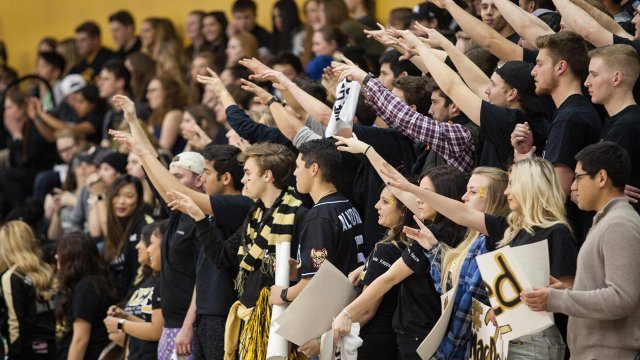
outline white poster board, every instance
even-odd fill
[[[357,295],[354,288],[345,275],[327,260],[325,260],[318,271],[304,289],[286,309],[276,321],[278,328],[275,333],[299,346],[314,338],[318,338],[331,328],[333,318],[339,314],[341,310],[354,300]]]
[[[546,312],[534,312],[520,300],[520,293],[524,290],[531,290],[535,287],[543,287],[548,285],[549,277],[549,260],[547,240],[543,240],[535,243],[513,248],[509,246],[476,257],[480,272],[489,292],[489,298],[500,327],[505,329],[503,335],[505,342],[516,338],[538,332],[554,324],[552,313]]]
[[[455,287],[440,297],[443,309],[440,317],[425,339],[420,345],[417,350],[418,355],[423,359],[428,360],[436,352],[445,336],[446,335],[454,304],[457,287]]]

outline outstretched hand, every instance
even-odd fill
[[[403,175],[389,164],[385,162],[382,169],[381,168],[380,173],[388,178],[389,180],[387,183],[387,185],[394,187],[400,190],[412,192],[415,185],[411,184]]]
[[[272,82],[275,88],[281,91],[288,91],[290,87],[294,84],[288,77],[281,72],[276,71],[270,69],[249,77],[251,80],[268,81]]]
[[[218,95],[227,90],[219,77],[216,72],[211,69],[207,67],[207,72],[211,75],[209,76],[201,75],[197,75],[196,79],[200,83],[206,85],[211,85],[214,90]]]
[[[109,129],[109,135],[111,135],[115,141],[117,141],[124,145],[126,145],[130,148],[133,153],[140,157],[148,153],[148,150],[146,149],[133,138],[132,134],[124,131],[120,131],[111,129]]]
[[[242,85],[242,89],[252,93],[256,96],[254,100],[264,105],[266,105],[269,100],[274,96],[268,92],[264,89],[256,84],[245,79],[241,79]]]
[[[128,122],[135,121],[137,118],[135,106],[132,100],[126,96],[122,95],[114,95],[112,99],[112,103],[115,108],[120,109],[124,112],[125,118]]]
[[[354,154],[361,154],[365,152],[369,146],[369,145],[358,139],[354,132],[351,137],[348,138],[336,135],[332,136],[337,140],[336,145],[338,151],[348,152]]]
[[[331,66],[335,72],[339,74],[339,80],[340,82],[346,78],[353,81],[356,81],[362,84],[367,73],[363,70],[354,65],[350,65],[337,62],[332,62]]]
[[[437,48],[444,49],[448,45],[452,44],[447,38],[438,31],[434,29],[430,29],[425,27],[419,23],[417,21],[414,25],[414,29],[415,28],[426,33],[429,38],[423,39],[426,44],[433,48]]]
[[[251,71],[255,74],[259,74],[266,71],[271,70],[273,70],[271,68],[258,60],[259,59],[253,58],[244,58],[239,61],[240,64],[245,67]]]
[[[168,197],[173,200],[167,204],[170,209],[180,211],[185,214],[191,217],[196,221],[200,221],[206,217],[204,213],[190,197],[180,192],[173,190],[169,190],[167,193]]]
[[[438,241],[433,234],[416,215],[412,215],[417,224],[419,228],[414,228],[406,226],[403,227],[403,231],[407,237],[419,243],[424,249],[429,250],[438,244]]]

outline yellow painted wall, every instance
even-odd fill
[[[143,19],[149,16],[163,16],[171,18],[179,29],[183,29],[187,14],[191,9],[216,10],[225,10],[229,13],[233,0],[77,0],[0,0],[0,39],[5,42],[9,55],[9,64],[23,74],[31,72],[35,61],[37,43],[45,36],[52,36],[58,39],[73,36],[73,29],[84,20],[94,20],[101,26],[103,42],[109,47],[113,47],[107,21],[108,15],[120,9],[128,9],[135,17],[138,26]],[[420,1],[417,0],[378,0],[377,9],[377,18],[385,23],[390,9],[403,6],[411,7]],[[257,0],[259,22],[267,28],[271,28],[270,12],[272,0]],[[297,0],[300,5],[304,0]]]

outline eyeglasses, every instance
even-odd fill
[[[577,174],[574,174],[574,181],[577,182],[583,177],[589,175],[589,176],[593,174],[586,173],[580,174],[575,173]]]

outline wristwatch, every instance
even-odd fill
[[[290,302],[286,297],[288,292],[288,288],[283,288],[281,292],[280,297],[285,303],[290,303]]]
[[[117,325],[117,331],[121,333],[124,331],[123,326],[124,328],[125,319],[119,319]]]
[[[370,72],[364,77],[363,81],[363,85],[366,85],[370,79],[374,77],[374,75]]]
[[[272,98],[267,101],[266,106],[269,106],[275,102],[281,103],[281,101],[278,97],[274,96],[272,96]]]

